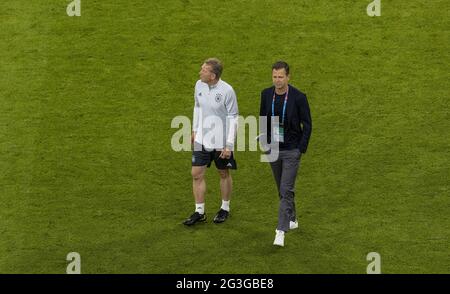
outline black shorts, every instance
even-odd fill
[[[202,151],[193,151],[192,156],[192,166],[205,166],[205,164],[208,168],[211,166],[211,162],[214,161],[216,168],[220,170],[229,169],[237,169],[237,165],[234,158],[234,154],[235,153],[231,152],[231,158],[227,159],[220,158],[221,151],[215,150],[216,149],[209,151],[205,150],[204,146],[201,146]]]

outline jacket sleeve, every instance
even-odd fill
[[[271,142],[271,126],[270,115],[268,118],[268,112],[266,100],[266,93],[267,93],[264,89],[261,93],[260,106],[259,137],[259,141],[265,143],[270,144]],[[265,125],[262,123],[266,122],[266,124]],[[263,118],[261,121],[261,117]]]
[[[262,116],[266,116],[267,115],[266,110],[266,108],[264,96],[264,91],[261,92],[260,105],[260,114],[258,115]]]
[[[237,99],[235,91],[232,89],[230,89],[225,98],[225,104],[228,114],[226,120],[227,129],[226,140],[226,146],[232,150],[234,150],[234,146],[236,138],[237,131],[238,125],[238,115],[239,115]]]
[[[194,132],[198,132],[199,122],[200,117],[199,116],[200,107],[199,104],[197,97],[197,87],[195,87],[194,92],[194,101],[193,120],[193,124],[192,131]]]
[[[300,152],[305,153],[307,149],[309,141],[312,131],[312,122],[309,105],[307,99],[306,95],[301,95],[300,99],[300,103],[298,104],[300,117],[300,122],[302,126],[302,132],[303,134],[300,143]]]

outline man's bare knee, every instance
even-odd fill
[[[191,174],[193,179],[193,180],[198,181],[202,180],[204,177],[204,169],[200,168],[192,168]]]
[[[218,170],[219,174],[221,179],[226,179],[230,177],[230,174],[228,169],[223,169],[225,170]]]

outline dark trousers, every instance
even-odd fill
[[[297,148],[292,150],[285,150],[279,151],[279,158],[274,162],[270,163],[277,186],[280,200],[278,222],[277,229],[285,232],[289,231],[289,221],[296,221],[295,194],[295,184],[297,173],[300,163],[301,152]]]

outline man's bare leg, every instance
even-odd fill
[[[205,203],[206,184],[205,177],[206,166],[193,166],[191,172],[193,180],[193,194],[195,199],[196,205],[200,205]],[[203,213],[199,212],[199,213],[203,214],[204,212]],[[204,206],[203,209],[204,211]]]
[[[226,170],[217,170],[219,171],[220,179],[220,183],[222,202],[221,208],[214,218],[214,222],[217,223],[222,223],[228,218],[230,209],[230,201],[232,189],[232,181],[231,174],[228,169],[224,169]]]
[[[232,189],[232,179],[230,171],[227,169],[223,169],[225,170],[218,170],[220,176],[220,180],[221,196],[223,201],[230,201]]]
[[[204,176],[206,170],[206,166],[193,166],[191,172],[193,180],[193,192],[195,200],[195,213],[193,214],[187,219],[183,223],[184,225],[191,226],[198,222],[202,222],[206,221],[205,208],[205,200],[206,184]]]

